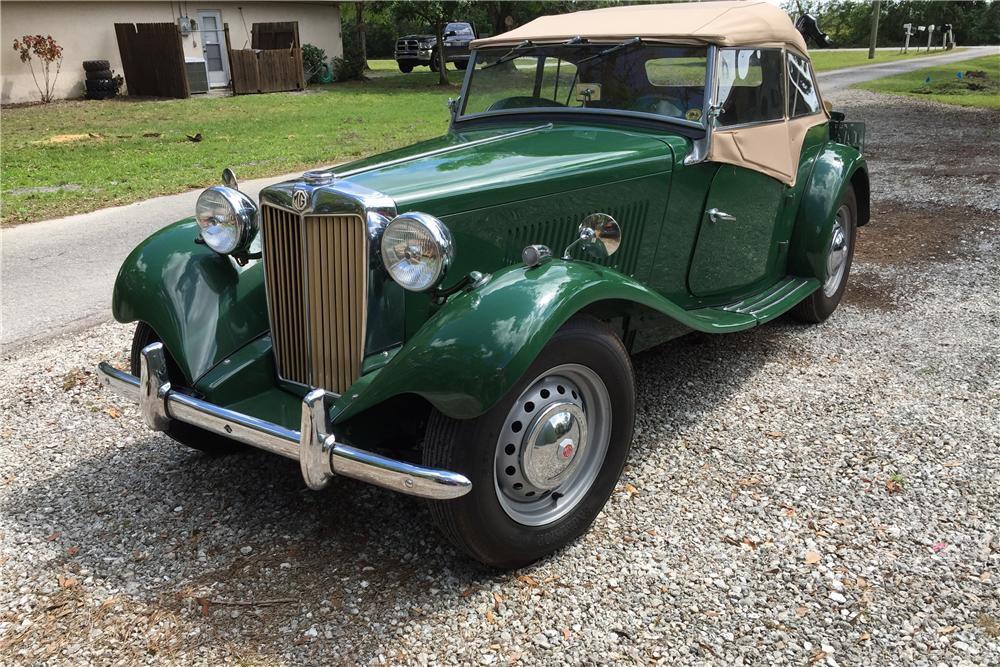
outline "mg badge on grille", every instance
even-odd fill
[[[306,191],[302,190],[296,190],[293,194],[293,204],[295,208],[300,211],[304,211],[308,205],[308,195]]]

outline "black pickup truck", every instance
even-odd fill
[[[414,34],[404,36],[397,39],[394,56],[401,73],[408,73],[418,66],[427,66],[433,71],[437,71],[438,63],[436,55],[437,39],[433,34]],[[478,36],[474,24],[467,22],[448,22],[444,29],[444,53],[446,62],[454,63],[457,69],[463,70],[467,67],[470,52],[469,43]]]

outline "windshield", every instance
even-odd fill
[[[445,26],[444,33],[446,34],[450,32],[454,32],[456,36],[464,36],[472,38],[474,34],[470,24],[466,23],[450,23]]]
[[[708,50],[704,47],[683,47],[648,45],[634,39],[618,44],[599,44],[501,47],[478,50],[475,57],[475,65],[463,97],[463,116],[513,110],[552,111],[576,110],[585,113],[589,110],[609,110],[635,112],[701,123],[703,107]]]

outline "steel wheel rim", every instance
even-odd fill
[[[827,260],[827,278],[823,286],[824,295],[829,298],[835,295],[842,283],[846,270],[850,247],[849,227],[850,223],[850,211],[847,205],[842,205],[837,212],[832,231]]]
[[[523,525],[542,526],[562,519],[583,500],[601,470],[609,447],[611,431],[611,405],[609,393],[602,379],[590,368],[577,364],[564,364],[556,367],[537,377],[514,403],[502,427],[495,450],[494,485],[499,503],[509,518]]]

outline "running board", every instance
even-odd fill
[[[721,307],[723,311],[748,315],[756,319],[758,324],[764,323],[786,312],[821,286],[817,279],[789,276],[762,292],[743,300]]]

